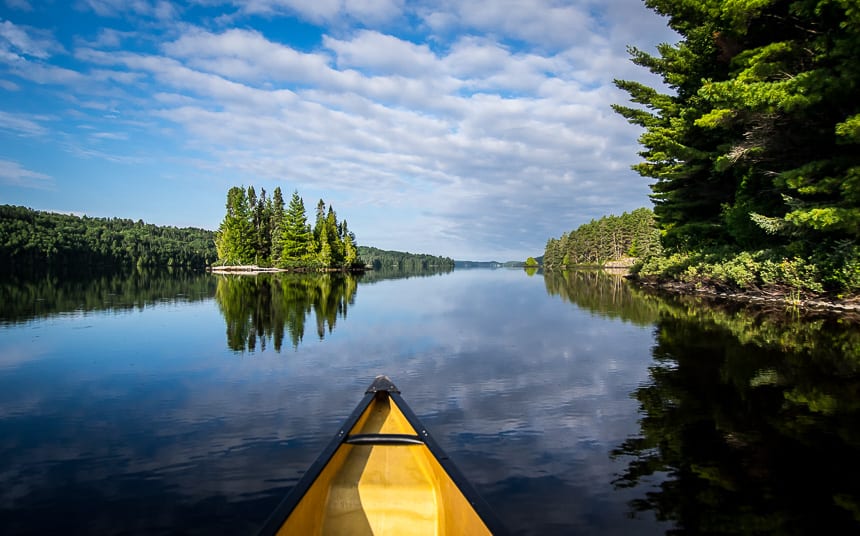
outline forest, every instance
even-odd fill
[[[620,216],[609,215],[592,221],[564,234],[560,238],[548,240],[543,257],[543,266],[549,270],[585,265],[601,265],[607,261],[620,259],[624,257],[647,257],[658,254],[661,250],[659,234],[655,226],[654,215],[652,211],[646,208],[640,208],[628,213],[624,213]]]
[[[390,269],[397,269],[403,271],[412,272],[424,270],[450,270],[454,268],[454,259],[426,254],[414,254],[406,252],[381,250],[377,248],[365,246],[358,246],[358,253],[363,262],[375,270]]]
[[[636,81],[616,80],[616,85],[629,94],[632,106],[614,105],[615,111],[644,130],[639,139],[642,161],[633,168],[653,181],[651,195],[664,253],[645,261],[639,274],[701,283],[713,281],[740,288],[785,287],[816,293],[851,294],[860,291],[860,95],[860,10],[855,0],[756,0],[679,2],[675,0],[646,0],[647,5],[665,18],[681,39],[675,44],[660,44],[655,55],[631,47],[632,62],[661,78],[664,84],[653,87]]]
[[[276,187],[270,199],[263,188],[258,195],[254,186],[230,188],[227,195],[226,214],[215,234],[218,261],[219,265],[252,265],[302,270],[331,269],[351,269],[363,266],[358,257],[355,235],[349,231],[346,220],[338,222],[335,210],[321,199],[316,206],[315,221],[312,227],[309,222],[303,200],[295,190],[287,207],[281,189]]]
[[[202,270],[217,258],[214,242],[214,233],[203,229],[158,226],[128,219],[87,217],[33,210],[25,207],[0,204],[0,272],[30,273],[51,270],[78,270],[111,269],[127,267],[172,267]]]

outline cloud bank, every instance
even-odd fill
[[[9,2],[0,23],[0,136],[30,136],[21,152],[0,154],[10,163],[43,174],[24,148],[36,148],[70,162],[61,176],[55,173],[57,189],[90,187],[75,166],[84,160],[91,173],[94,160],[132,166],[147,161],[152,196],[136,196],[137,204],[155,203],[181,174],[215,200],[224,196],[225,184],[244,183],[299,190],[311,204],[319,196],[331,202],[365,245],[447,255],[458,258],[503,260],[541,254],[547,239],[604,214],[625,212],[647,204],[648,183],[628,168],[636,159],[636,131],[613,113],[609,105],[626,99],[612,84],[612,78],[643,78],[627,60],[628,43],[647,49],[672,37],[659,18],[634,0],[603,2],[517,1],[411,2],[388,0],[298,2],[287,0],[165,2],[88,0],[75,3],[68,31],[37,27],[39,7]],[[190,209],[199,226],[216,227],[222,216],[223,201]],[[33,196],[4,178],[4,197]],[[70,205],[69,210],[86,211],[92,207]]]

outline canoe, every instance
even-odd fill
[[[364,397],[322,453],[271,516],[261,531],[261,535],[288,534],[300,535],[331,534],[365,535],[392,534],[399,535],[502,534],[506,532],[489,508],[441,449],[403,399],[389,378],[379,375],[367,390]]]

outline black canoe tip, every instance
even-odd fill
[[[379,375],[367,389],[366,394],[381,392],[384,392],[400,394],[400,391],[386,375]]]

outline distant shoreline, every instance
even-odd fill
[[[207,267],[207,272],[214,274],[227,275],[255,275],[267,273],[303,273],[336,272],[359,273],[373,269],[371,267],[353,268],[349,269],[333,268],[320,269],[306,268],[301,267],[293,268],[262,267],[255,265],[226,265],[224,266],[213,266]]]

